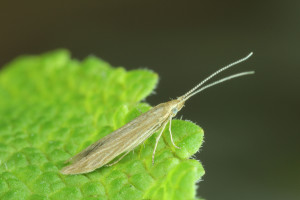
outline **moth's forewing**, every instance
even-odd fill
[[[169,118],[169,109],[166,109],[166,104],[161,104],[151,109],[125,125],[91,145],[78,154],[68,160],[73,163],[68,166],[64,167],[61,171],[61,173],[66,174],[74,174],[85,173],[90,172],[108,163],[118,156],[124,152],[130,151],[140,144],[160,128],[163,123]]]
[[[87,156],[96,149],[102,146],[107,139],[109,139],[109,137],[105,137],[92,144],[86,148],[76,155],[72,157],[66,161],[64,162],[66,163],[70,163],[68,162],[74,163],[78,161]]]

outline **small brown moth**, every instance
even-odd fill
[[[210,87],[228,80],[246,75],[254,74],[254,71],[249,71],[235,74],[206,85],[200,88],[204,83],[221,72],[231,67],[248,59],[252,54],[251,52],[249,55],[222,68],[215,72],[205,79],[184,95],[177,98],[177,99],[162,103],[154,107],[147,112],[142,114],[130,122],[89,146],[81,152],[68,160],[66,162],[72,161],[72,164],[63,168],[60,173],[67,174],[81,174],[90,172],[107,164],[115,158],[123,153],[125,153],[117,160],[107,166],[110,166],[116,163],[126,156],[129,152],[139,145],[157,131],[161,129],[159,134],[157,137],[152,156],[152,161],[154,164],[154,157],[158,142],[168,122],[169,122],[169,129],[171,141],[174,146],[178,148],[174,143],[171,131],[171,124],[172,118],[176,116],[177,112],[181,110],[186,100],[200,92]]]

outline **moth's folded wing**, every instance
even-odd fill
[[[67,163],[72,162],[72,163],[76,162],[89,155],[90,153],[104,144],[106,140],[105,136],[104,138],[103,138],[92,144],[82,151],[76,155],[70,158],[63,163]]]

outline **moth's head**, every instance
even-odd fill
[[[177,115],[176,114],[184,107],[184,101],[179,100],[181,99],[176,99],[174,100],[173,100],[169,102],[170,104],[170,110],[171,114],[173,117]]]

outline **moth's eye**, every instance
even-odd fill
[[[177,114],[178,110],[176,107],[172,109],[172,112],[175,116]]]

